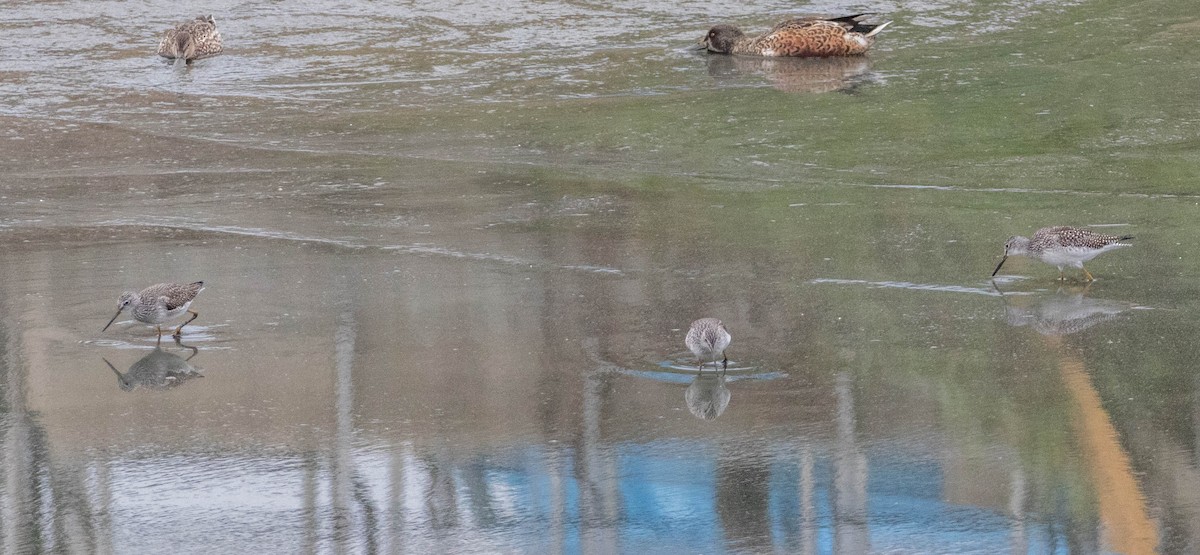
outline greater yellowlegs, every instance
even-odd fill
[[[158,54],[169,59],[180,60],[190,63],[194,60],[214,56],[222,52],[222,40],[212,15],[198,17],[180,24],[164,33],[158,47]]]
[[[724,351],[731,342],[731,336],[725,326],[718,318],[701,318],[693,322],[685,337],[685,343],[691,352],[697,356],[699,369],[703,370],[703,359],[710,356],[715,369],[718,352],[723,360],[723,372],[727,367],[727,358]]]
[[[760,36],[748,37],[736,26],[724,24],[712,27],[706,36],[699,41],[709,52],[738,55],[812,57],[851,56],[864,54],[874,42],[874,37],[892,22],[873,24],[861,23],[858,19],[871,14],[863,13],[835,18],[801,18],[788,20],[778,24],[769,32]]]
[[[1005,244],[1005,254],[991,276],[996,275],[1008,256],[1027,255],[1054,266],[1060,270],[1059,281],[1064,279],[1063,269],[1067,266],[1077,267],[1083,271],[1087,281],[1091,281],[1095,278],[1084,268],[1083,263],[1105,252],[1129,245],[1121,242],[1135,238],[1131,235],[1110,235],[1070,226],[1044,227],[1036,231],[1032,239],[1020,236],[1010,237]]]
[[[184,326],[198,317],[198,313],[189,308],[194,299],[203,288],[205,282],[199,281],[186,285],[167,283],[156,284],[137,292],[125,292],[120,296],[116,314],[102,330],[106,330],[116,319],[124,309],[128,308],[135,319],[141,322],[155,325],[160,338],[162,334],[161,324],[180,317],[186,312],[193,316],[178,327],[172,336],[179,337]]]

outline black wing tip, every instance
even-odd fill
[[[861,13],[833,18],[829,21],[842,21],[853,22],[858,18],[870,15],[877,15],[877,12],[865,12]]]

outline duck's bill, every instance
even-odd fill
[[[699,38],[694,45],[689,50],[707,50],[707,44],[706,42],[707,36]]]
[[[1007,259],[1007,255],[1005,255],[1001,260],[991,275],[992,275],[993,278],[998,272]]]
[[[114,316],[102,330],[102,332],[107,330],[111,325],[119,316],[121,312],[119,309],[116,314]]]

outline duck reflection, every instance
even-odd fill
[[[689,410],[695,417],[705,420],[713,420],[720,416],[726,409],[731,399],[731,393],[725,384],[726,378],[715,373],[707,374],[699,373],[685,391],[685,401]]]
[[[203,377],[198,368],[188,362],[199,353],[197,348],[183,344],[176,338],[176,345],[193,352],[186,358],[164,351],[160,345],[156,345],[154,350],[131,365],[127,372],[122,374],[106,359],[102,359],[117,376],[119,388],[124,391],[132,391],[138,388],[153,390],[165,390],[175,388],[195,378]]]
[[[1018,297],[1001,293],[1005,303],[1005,311],[1007,323],[1014,327],[1029,326],[1042,335],[1053,336],[1061,336],[1081,332],[1099,323],[1115,319],[1132,306],[1127,303],[1086,297],[1087,287],[1077,291],[1066,291],[1060,288],[1055,294],[1032,297]]]
[[[762,75],[779,91],[793,93],[824,93],[837,91],[851,92],[860,85],[869,81],[870,73],[869,59],[865,57],[816,58],[719,56],[708,56],[707,61],[709,75],[719,80],[732,80],[748,75]]]

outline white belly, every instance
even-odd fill
[[[1053,249],[1049,249],[1043,252],[1040,258],[1043,262],[1060,267],[1071,266],[1078,267],[1082,267],[1083,263],[1088,261],[1105,252],[1119,248],[1128,245],[1122,244],[1112,244],[1099,249],[1088,249],[1076,247],[1058,247]]]

